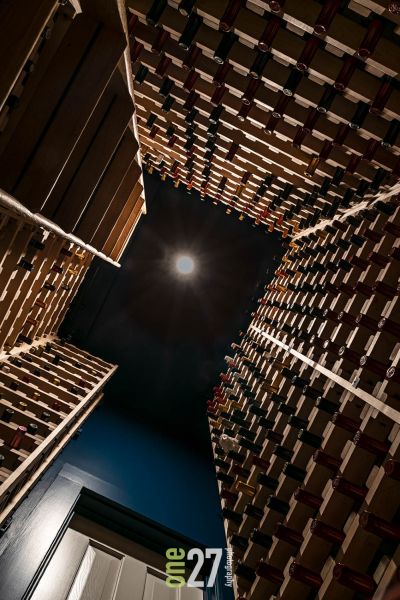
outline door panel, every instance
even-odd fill
[[[166,574],[140,560],[124,554],[94,540],[72,529],[68,529],[41,578],[30,600],[204,600],[203,591],[193,588],[172,589],[166,585]]]
[[[69,592],[72,583],[81,565],[89,545],[89,538],[69,529],[64,536],[44,573],[39,582],[30,600],[65,600]]]
[[[82,596],[84,590],[91,570],[96,556],[94,548],[89,545],[84,556],[82,562],[73,582],[72,587],[68,595],[68,600],[79,600]]]
[[[113,599],[116,586],[118,573],[121,566],[121,560],[97,548],[93,548],[93,546],[89,546],[88,550],[93,551],[94,557],[87,569],[86,580],[83,586],[79,583],[80,595],[73,596],[69,595],[67,600],[111,600]],[[75,582],[77,582],[78,578],[75,578]]]
[[[179,590],[174,589],[167,587],[164,580],[157,577],[151,573],[147,573],[146,578],[143,600],[179,600]]]
[[[142,600],[144,592],[146,579],[147,568],[146,564],[129,556],[124,556],[116,593],[114,600]]]

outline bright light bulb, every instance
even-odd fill
[[[179,273],[185,275],[191,274],[194,270],[194,262],[192,258],[188,256],[184,255],[182,255],[177,258],[176,263],[176,268]]]

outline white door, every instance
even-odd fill
[[[165,582],[165,574],[151,566],[130,556],[123,554],[88,537],[72,529],[68,529],[37,585],[30,600],[203,600],[203,591],[193,588],[170,589]]]

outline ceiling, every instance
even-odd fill
[[[176,185],[199,190],[202,198],[226,204],[226,212],[239,215],[240,219],[252,219],[254,224],[280,230],[284,236],[297,233],[380,191],[386,191],[399,178],[400,116],[399,45],[400,3],[385,0],[329,1],[246,1],[185,0],[179,3],[174,1],[128,0],[128,19],[137,122],[144,163],[149,172],[158,171],[163,179],[171,177]]]

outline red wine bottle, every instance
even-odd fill
[[[376,588],[375,582],[372,576],[366,575],[355,570],[341,563],[337,563],[333,570],[333,578],[341,584],[357,592],[371,596],[374,592]]]

